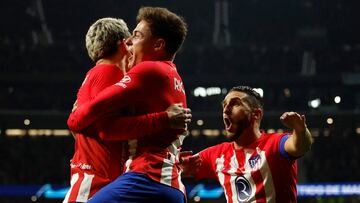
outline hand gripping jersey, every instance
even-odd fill
[[[68,119],[68,124],[71,129],[76,130],[81,130],[96,120],[121,109],[132,107],[135,114],[143,114],[162,111],[166,110],[169,105],[176,103],[182,103],[186,108],[186,98],[183,83],[181,78],[178,74],[175,65],[168,61],[147,61],[138,64],[129,71],[120,82],[106,89],[95,97],[92,101],[79,107]],[[164,130],[158,133],[138,139],[129,140],[129,151],[130,155],[126,163],[126,167],[125,171],[137,172],[145,174],[153,180],[181,190],[185,191],[180,176],[181,171],[178,160],[178,153],[182,144],[185,135],[180,135],[179,130]]]
[[[199,154],[203,162],[197,174],[197,178],[217,178],[223,188],[228,203],[253,202],[272,202],[285,203],[296,202],[296,197],[297,167],[296,160],[289,158],[287,153],[284,150],[284,144],[289,135],[283,134],[270,134],[262,133],[260,138],[249,146],[242,149],[234,149],[234,142],[226,142],[203,150]]]
[[[98,127],[94,126],[88,128],[80,133],[77,133],[75,139],[75,152],[70,164],[71,168],[71,185],[63,203],[72,202],[85,202],[99,190],[122,174],[123,170],[123,165],[128,156],[127,141],[118,141],[121,140],[127,140],[128,132],[132,132],[131,136],[140,136],[144,134],[148,134],[155,132],[168,124],[168,120],[166,112],[158,113],[134,117],[114,118],[108,118],[103,120],[99,120]],[[103,64],[94,67],[87,73],[84,81],[77,94],[77,101],[79,107],[94,97],[103,89],[116,83],[123,77],[123,73],[115,65]],[[104,121],[109,124],[108,128],[104,129]],[[159,128],[152,127],[152,125],[159,126]],[[105,140],[118,140],[109,142]]]

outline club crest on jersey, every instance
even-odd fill
[[[252,169],[255,170],[259,169],[261,165],[261,159],[260,155],[255,155],[251,157],[250,158],[248,161],[249,164]]]
[[[183,82],[182,81],[175,78],[174,79],[174,89],[181,92],[185,94],[184,85],[183,87]]]
[[[238,201],[241,202],[246,202],[250,197],[252,193],[252,188],[250,182],[243,176],[239,176],[235,179],[235,183],[238,195]]]

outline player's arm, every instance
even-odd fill
[[[309,151],[313,142],[313,140],[310,132],[306,124],[306,120],[304,115],[299,115],[298,113],[294,112],[285,112],[280,118],[281,122],[287,127],[293,130],[293,132],[291,136],[285,141],[284,148],[286,152],[290,155],[294,157],[299,157],[303,155],[308,151]]]
[[[96,122],[96,127],[99,133],[100,138],[104,140],[121,140],[136,139],[138,138],[156,134],[164,130],[171,129],[185,130],[187,124],[191,122],[191,110],[187,108],[183,108],[181,104],[172,104],[166,111],[158,113],[152,113],[144,115],[139,116],[119,117],[112,117],[101,119]]]
[[[163,79],[156,74],[156,69],[152,69],[138,64],[119,82],[107,88],[102,91],[94,98],[89,102],[87,102],[79,106],[76,111],[71,113],[68,120],[68,125],[71,130],[76,131],[80,131],[94,122],[96,119],[101,118],[107,115],[111,115],[111,112],[115,113],[124,108],[134,103],[140,102],[145,94],[144,87],[151,85],[149,80],[146,78],[150,78],[155,79],[150,82],[157,81],[158,78]],[[155,75],[159,78],[153,77]]]
[[[80,104],[83,104],[89,101],[94,97],[100,92],[106,88],[114,84],[120,80],[122,75],[121,71],[116,68],[112,66],[100,66],[92,68],[87,74],[77,94],[77,99],[73,106],[71,113],[75,112]],[[74,136],[76,133],[71,127],[70,130]]]

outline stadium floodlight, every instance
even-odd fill
[[[334,98],[334,102],[337,104],[339,104],[341,101],[341,97],[339,96],[335,96]]]
[[[321,101],[320,98],[316,98],[316,99],[311,100],[308,102],[308,106],[312,108],[317,108],[321,105]]]

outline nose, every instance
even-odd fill
[[[227,114],[228,115],[229,114],[231,109],[229,105],[225,105],[223,108],[223,114]]]
[[[127,46],[133,45],[132,44],[131,37],[132,39],[131,35],[129,38],[127,38],[125,42]]]

